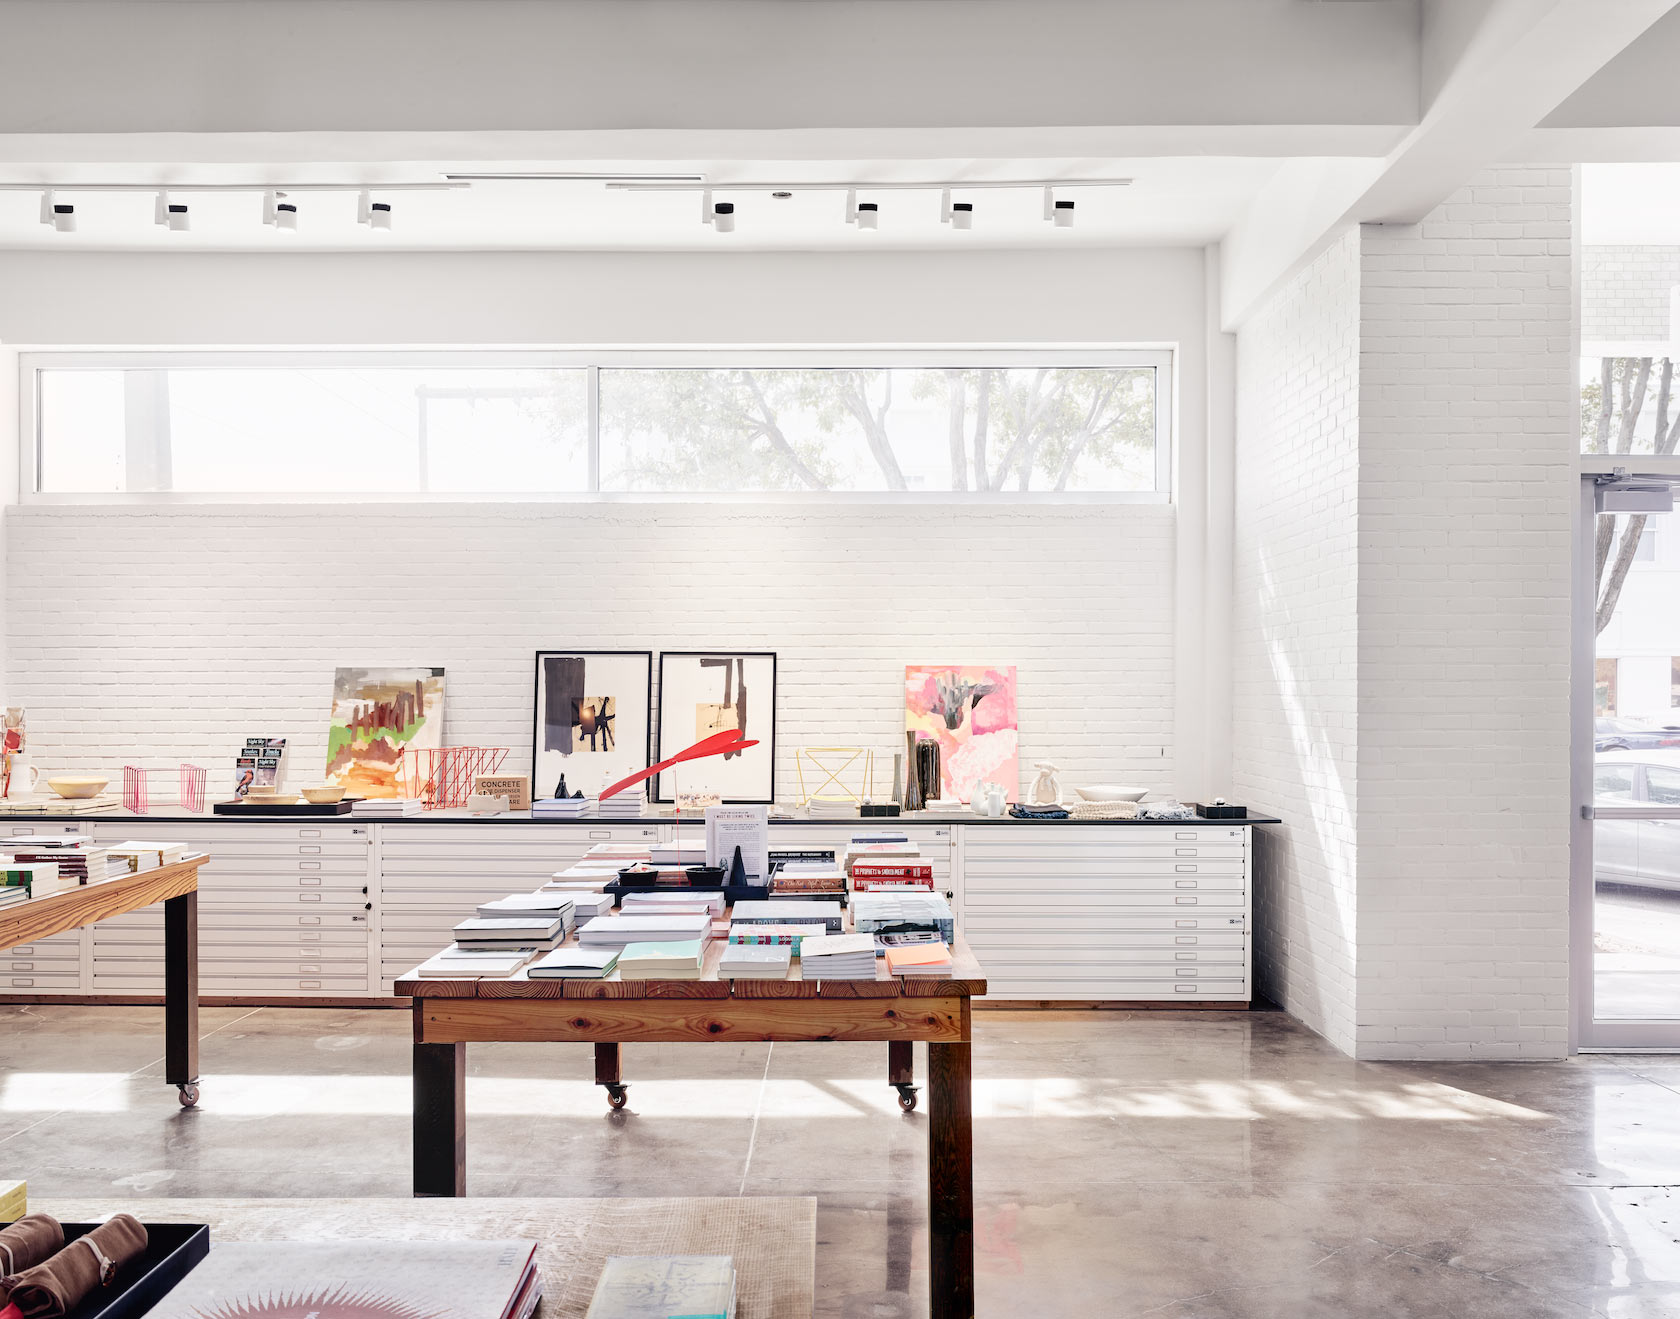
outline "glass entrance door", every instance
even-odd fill
[[[1680,1048],[1680,513],[1603,511],[1602,484],[1584,480],[1578,594],[1586,597],[1578,611],[1577,668],[1577,740],[1581,739],[1590,686],[1590,748],[1576,747],[1576,780],[1582,825],[1576,832],[1578,1045],[1583,1047]],[[1590,874],[1579,854],[1588,852]]]

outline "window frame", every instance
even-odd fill
[[[1172,504],[1177,454],[1177,350],[1170,344],[1101,347],[1022,347],[760,348],[756,347],[561,349],[252,348],[230,349],[34,350],[19,352],[19,502],[24,504],[123,505],[399,503],[878,503],[1065,504]],[[586,370],[590,483],[598,488],[600,477],[600,370],[618,367],[689,369],[712,367],[769,369],[948,368],[1153,368],[1156,372],[1155,489],[1144,491],[845,491],[643,492],[590,490],[579,492],[316,492],[216,491],[48,492],[38,489],[42,463],[41,372],[49,370],[112,370],[344,368],[350,366],[397,368],[553,368]]]

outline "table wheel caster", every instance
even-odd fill
[[[181,1107],[190,1109],[197,1105],[200,1097],[198,1085],[194,1083],[187,1083],[178,1085],[178,1099]]]
[[[915,1111],[917,1106],[917,1087],[906,1084],[900,1084],[895,1087],[898,1091],[898,1102],[901,1110],[907,1113]]]
[[[607,1091],[607,1098],[610,1109],[621,1110],[627,1105],[627,1086],[616,1083],[607,1083],[605,1087]]]

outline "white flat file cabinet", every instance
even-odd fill
[[[136,838],[177,841],[210,855],[199,876],[200,986],[205,997],[265,1001],[389,998],[393,980],[447,944],[452,927],[488,899],[535,888],[600,842],[653,843],[676,837],[672,821],[493,822],[462,817],[401,821],[106,818],[91,823],[36,820],[29,827],[39,834],[88,831],[105,844]],[[890,820],[772,823],[772,849],[839,848],[853,833],[874,825],[903,828],[932,866],[936,888],[951,895],[960,928],[989,973],[989,1000],[1104,1001],[1191,1005],[1246,1004],[1251,996],[1251,826],[1195,822],[1181,826],[1110,823]],[[162,914],[147,909],[7,952],[0,964],[0,998],[161,996]],[[683,838],[699,839],[700,825],[684,824]]]

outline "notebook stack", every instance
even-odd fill
[[[457,945],[466,949],[498,949],[504,951],[515,948],[548,950],[558,946],[565,939],[565,922],[558,916],[520,917],[488,917],[476,916],[456,925],[453,931]]]
[[[596,802],[593,797],[540,798],[532,803],[531,814],[533,818],[564,819],[586,818],[593,815]]]
[[[661,1256],[631,1257],[609,1256],[606,1260],[584,1319],[665,1319],[669,1316],[689,1316],[693,1319],[729,1319],[736,1314],[736,1277],[732,1256]]]
[[[843,797],[829,797],[813,796],[806,805],[807,815],[809,819],[856,819],[859,809],[859,803],[854,799]]]
[[[184,859],[187,853],[187,845],[178,843],[159,843],[129,840],[110,848],[109,855],[114,862],[119,861],[133,872],[154,869],[164,865],[173,865]]]
[[[20,884],[0,886],[0,911],[26,902],[30,899],[30,893],[27,888]]]
[[[523,967],[538,953],[535,947],[494,948],[464,947],[453,944],[418,967],[414,973],[419,979],[467,979],[508,977]]]
[[[60,838],[39,838],[13,839],[0,846],[0,851],[10,854],[12,860],[22,864],[52,863],[57,865],[59,878],[72,880],[77,885],[105,879],[117,874],[129,873],[126,861],[113,865],[107,849],[94,846],[91,838],[84,835],[67,835]]]
[[[350,813],[353,817],[400,818],[420,815],[425,807],[420,799],[399,798],[360,799],[352,804]]]
[[[844,934],[812,937],[803,940],[800,952],[803,978],[807,980],[876,980],[876,950],[873,936],[866,934]]]
[[[559,918],[565,931],[573,928],[575,905],[572,895],[562,893],[540,892],[514,895],[482,903],[477,908],[477,916],[484,918],[524,918],[532,920],[547,920]]]
[[[691,939],[676,941],[631,943],[624,948],[618,959],[618,970],[621,980],[700,980],[703,971],[705,939]]]
[[[623,791],[611,797],[597,802],[597,817],[603,819],[638,819],[644,817],[647,813],[645,797],[641,792]]]
[[[43,897],[78,887],[78,882],[74,877],[61,876],[57,862],[25,862],[0,860],[0,889],[4,889],[4,896],[16,895],[12,900]]]
[[[895,976],[936,977],[951,977],[952,963],[949,947],[942,942],[899,946],[889,946],[884,953],[887,970]]]
[[[611,975],[616,967],[620,954],[617,948],[593,949],[567,945],[547,953],[531,964],[526,972],[528,979],[599,979]]]
[[[844,909],[839,902],[779,899],[738,901],[732,909],[733,921],[737,924],[820,924],[827,933],[840,933],[844,927]]]
[[[733,979],[786,979],[795,949],[788,944],[758,944],[736,943],[732,940],[722,949],[718,969],[720,978]]]
[[[622,949],[636,942],[659,943],[703,941],[709,936],[712,923],[710,913],[690,913],[686,914],[663,914],[602,916],[589,921],[578,933],[578,943],[585,947]]]

